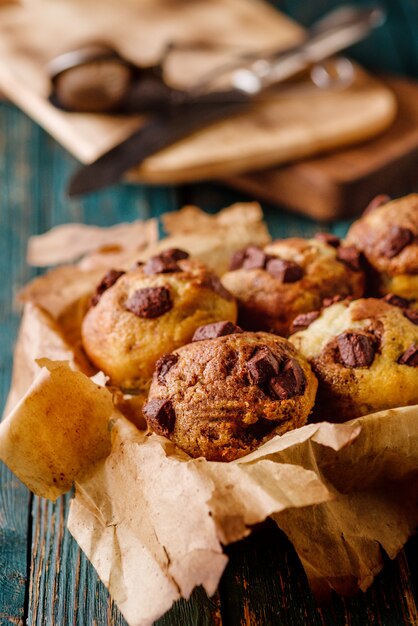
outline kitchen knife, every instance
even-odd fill
[[[140,163],[148,157],[199,129],[217,121],[239,113],[248,108],[254,100],[252,95],[236,89],[227,91],[201,95],[174,106],[158,116],[153,118],[129,137],[111,149],[92,163],[78,170],[70,181],[69,194],[72,197],[91,192],[115,184],[128,169]]]

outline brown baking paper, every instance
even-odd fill
[[[180,597],[188,598],[195,586],[202,585],[210,596],[216,589],[227,560],[221,547],[248,535],[252,526],[270,515],[293,542],[315,591],[320,594],[332,588],[343,594],[368,587],[383,564],[384,552],[393,559],[418,525],[418,406],[385,411],[343,424],[311,424],[270,440],[256,451],[232,463],[217,463],[190,457],[165,439],[136,428],[119,410],[102,374],[92,372],[80,356],[76,324],[68,312],[81,311],[88,287],[103,270],[103,252],[89,251],[87,269],[82,269],[85,260],[77,266],[59,268],[34,281],[23,293],[26,304],[16,351],[15,371],[7,416],[0,426],[0,457],[35,493],[54,500],[76,483],[76,495],[71,505],[68,528],[98,572],[130,626],[146,626],[158,618]],[[210,218],[192,208],[196,230],[190,228],[187,209],[179,213],[174,226],[166,219],[167,227],[193,244],[200,240],[206,256],[222,223],[225,242],[238,225],[245,232],[243,216],[247,215],[247,239],[253,231],[266,237],[256,207],[232,208]],[[217,267],[226,263],[215,244]],[[106,245],[124,245],[116,237]],[[156,249],[153,241],[147,252]]]
[[[108,267],[112,259],[111,255],[117,255],[123,253],[127,255],[138,255],[151,244],[158,240],[158,226],[156,218],[145,221],[138,220],[130,223],[118,224],[112,227],[103,228],[76,223],[66,224],[55,227],[45,234],[32,237],[28,242],[27,260],[29,264],[41,267],[48,266],[75,261],[93,251],[103,254],[103,264]]]
[[[178,211],[171,212],[162,216],[162,222],[168,237],[157,242],[157,222],[153,219],[114,226],[109,228],[94,227],[81,224],[67,224],[55,227],[45,234],[33,237],[29,240],[27,259],[30,264],[39,267],[75,261],[84,254],[78,266],[79,271],[94,270],[112,267],[127,268],[139,259],[143,259],[168,247],[177,247],[185,250],[221,275],[227,270],[229,259],[233,252],[250,244],[263,246],[271,239],[263,219],[261,207],[257,202],[235,204],[212,215],[206,213],[194,206],[186,206]],[[35,280],[23,293],[33,300],[33,288],[38,289],[39,284]],[[72,283],[69,277],[63,283],[67,285]]]

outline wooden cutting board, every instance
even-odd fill
[[[279,204],[319,220],[331,220],[344,217],[350,217],[362,211],[371,199],[376,195],[382,193],[394,196],[402,195],[412,191],[418,191],[418,82],[400,78],[391,78],[385,81],[395,93],[398,101],[398,113],[395,121],[388,130],[377,138],[357,146],[341,150],[326,156],[318,157],[277,169],[233,178],[226,181],[232,186],[248,192],[260,199]]]

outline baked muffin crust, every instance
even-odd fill
[[[319,384],[315,416],[318,420],[343,421],[380,410],[418,403],[418,312],[403,306],[396,306],[381,299],[369,298],[350,302],[339,302],[323,310],[320,316],[304,330],[294,334],[289,339],[308,360],[318,378]]]
[[[222,277],[223,285],[238,299],[239,309],[239,322],[245,328],[251,330],[266,330],[285,336],[290,334],[293,320],[300,314],[316,311],[322,307],[324,299],[332,298],[337,295],[342,297],[351,296],[357,298],[363,295],[364,287],[364,275],[360,265],[359,254],[355,248],[345,246],[333,235],[321,233],[315,239],[292,238],[276,241],[268,245],[262,250],[252,247],[238,253],[231,260],[231,271]]]
[[[167,437],[193,457],[204,456],[207,460],[220,461],[231,461],[248,453],[275,435],[304,425],[314,404],[317,382],[307,362],[286,339],[271,334],[244,332],[230,324],[226,332],[221,323],[210,326],[219,328],[196,332],[195,341],[160,359],[156,368],[147,404],[144,409],[144,413],[152,430]]]
[[[82,329],[83,346],[90,360],[110,377],[110,383],[126,390],[148,391],[156,361],[164,354],[190,341],[197,327],[203,324],[225,319],[235,322],[237,313],[236,303],[222,285],[217,277],[202,264],[189,258],[184,251],[175,250],[165,252],[126,273],[111,272],[104,278],[92,300],[93,304],[83,320]]]
[[[364,255],[375,273],[374,277],[375,289],[380,294],[393,293],[408,298],[418,299],[418,194],[412,194],[402,198],[373,206],[358,220],[351,227],[347,235],[346,243],[355,245]]]

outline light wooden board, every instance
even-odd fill
[[[354,147],[344,149],[327,156],[313,158],[291,165],[258,173],[235,177],[227,181],[234,187],[244,190],[258,198],[282,205],[317,219],[329,220],[354,216],[363,210],[374,196],[382,193],[395,197],[418,190],[418,81],[396,78],[391,78],[386,81],[397,97],[398,113],[395,122],[383,134],[372,140]]]

